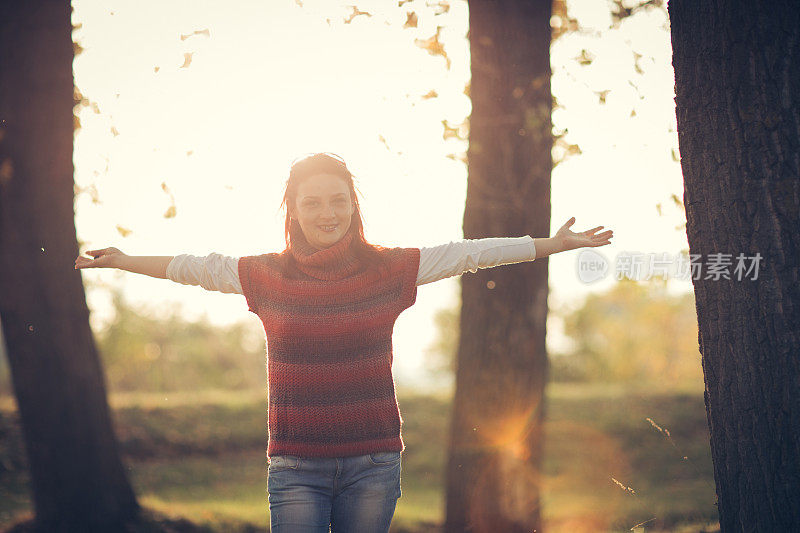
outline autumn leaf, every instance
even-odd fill
[[[359,10],[356,6],[352,5],[350,6],[346,6],[351,8],[351,13],[348,17],[344,19],[344,24],[350,24],[357,16],[364,15],[368,17],[372,17],[371,13]]]
[[[132,230],[131,230],[119,225],[116,225],[116,228],[122,237],[126,237],[132,233]]]
[[[421,48],[425,49],[431,55],[440,55],[445,58],[448,70],[450,69],[451,61],[447,55],[443,45],[439,40],[439,38],[442,26],[437,26],[436,34],[428,39],[415,39],[415,44]]]
[[[210,37],[210,32],[207,28],[202,30],[197,30],[191,33],[186,35],[182,34],[180,36],[180,40],[183,41],[195,35],[204,35],[208,37]]]
[[[186,68],[191,64],[192,60],[193,52],[188,52],[190,53],[184,53],[184,63],[178,68]]]

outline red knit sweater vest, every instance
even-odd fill
[[[262,320],[267,340],[269,456],[286,454],[310,457],[340,457],[384,451],[403,451],[404,445],[401,435],[402,420],[396,396],[392,370],[392,330],[398,315],[415,302],[420,250],[416,248],[379,248],[386,264],[383,268],[365,266],[352,252],[353,234],[349,232],[333,246],[318,251],[302,239],[283,252],[239,258],[239,273],[242,289],[250,310]],[[287,269],[285,265],[287,253],[291,255]]]

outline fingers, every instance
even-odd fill
[[[94,250],[86,250],[85,254],[93,257],[93,259],[90,259],[81,255],[78,256],[75,261],[74,269],[89,268],[95,267],[97,266],[96,262],[98,258],[103,256],[108,249],[107,247],[106,249]]]
[[[583,233],[587,235],[591,235],[595,233],[597,231],[603,228],[605,226],[600,226],[593,228],[584,232]]]

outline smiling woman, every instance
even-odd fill
[[[281,252],[235,258],[213,253],[205,257],[190,256],[130,257],[114,247],[87,252],[95,259],[76,258],[76,268],[113,267],[222,292],[243,294],[249,309],[261,319],[268,342],[268,482],[271,531],[278,533],[313,527],[321,530],[387,532],[400,494],[402,421],[396,397],[392,369],[392,335],[395,322],[401,312],[415,303],[417,286],[483,268],[529,261],[561,251],[608,244],[613,232],[598,233],[602,226],[578,234],[569,230],[573,217],[551,238],[507,237],[465,240],[428,248],[387,248],[367,243],[352,175],[343,160],[334,154],[312,154],[292,163],[284,195],[286,249]]]

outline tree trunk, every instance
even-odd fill
[[[701,274],[694,280],[700,349],[705,379],[705,395],[721,531],[800,531],[800,280],[800,22],[800,10],[794,1],[748,2],[673,1],[669,3],[675,75],[677,118],[690,254],[700,254]],[[729,280],[706,270],[715,253],[730,254]],[[756,254],[761,256],[758,273],[735,272],[738,255],[743,253],[746,267],[753,267]]]
[[[0,212],[0,313],[28,457],[37,525],[41,531],[114,531],[139,509],[121,463],[107,405],[104,378],[88,321],[89,315],[79,271],[72,269],[78,251],[73,212],[73,84],[72,69],[73,51],[70,1],[19,0],[0,2]]]
[[[446,527],[447,532],[541,532],[539,489],[543,450],[544,388],[547,377],[545,338],[548,286],[548,263],[547,259],[483,270],[462,276],[462,306],[456,376],[456,386],[447,470]],[[551,0],[521,1],[470,0],[471,92],[472,108],[468,157],[468,183],[464,222],[464,238],[508,236],[548,236],[550,228],[550,186],[552,135],[549,49]]]

